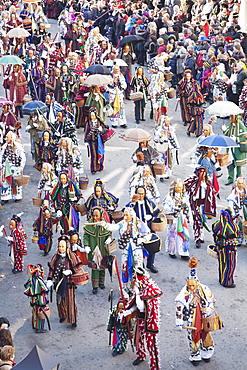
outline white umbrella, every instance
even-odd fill
[[[238,107],[235,103],[228,101],[217,101],[209,106],[206,110],[209,114],[215,115],[221,117],[225,117],[231,115],[235,115],[242,114],[243,112],[243,110]]]
[[[111,78],[105,75],[97,74],[93,74],[86,78],[84,82],[83,81],[83,85],[90,86],[100,86],[108,84],[112,83],[111,82]]]
[[[23,28],[21,27],[17,27],[12,29],[7,33],[7,36],[10,38],[17,38],[26,37],[30,36],[30,33]]]
[[[123,60],[119,58],[117,58],[113,60],[109,59],[104,62],[103,65],[113,67],[114,65],[121,66],[125,67],[128,66],[126,62]]]
[[[240,6],[239,16],[238,21],[239,26],[240,24],[241,30],[242,32],[246,33],[247,31],[247,7],[246,0],[242,0]]]

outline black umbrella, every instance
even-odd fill
[[[46,353],[42,350],[36,345],[35,345],[30,353],[22,360],[16,365],[12,368],[15,370],[51,370],[58,369],[59,367],[60,360],[58,358],[50,356],[50,355]]]
[[[92,65],[87,68],[84,72],[86,73],[93,74],[97,74],[110,75],[111,73],[109,69],[105,66],[100,64],[94,64],[96,65]]]
[[[142,37],[138,35],[128,35],[130,36],[126,36],[121,40],[120,45],[121,46],[126,45],[124,44],[135,43],[133,44],[139,43],[144,41],[146,40]]]

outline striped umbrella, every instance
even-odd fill
[[[22,113],[28,115],[33,115],[37,114],[37,109],[43,113],[47,112],[48,110],[47,106],[41,101],[36,100],[32,100],[24,104],[22,108]]]

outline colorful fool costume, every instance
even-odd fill
[[[188,224],[190,221],[190,206],[188,196],[186,192],[185,186],[182,180],[178,179],[171,182],[169,194],[166,195],[163,201],[163,209],[166,215],[171,216],[172,222],[168,224],[167,229],[166,250],[171,258],[176,258],[176,253],[181,256],[182,259],[189,259],[189,248],[190,240]]]
[[[132,79],[130,83],[130,87],[135,91],[133,92],[142,92],[144,97],[140,100],[136,101],[134,101],[135,109],[135,118],[137,124],[141,121],[145,121],[145,119],[144,114],[147,102],[147,90],[149,83],[148,79],[144,76],[144,71],[143,67],[138,67],[135,74]]]
[[[6,137],[6,144],[3,145],[0,152],[0,167],[2,170],[2,183],[1,198],[3,202],[7,202],[11,199],[15,199],[16,202],[22,199],[22,186],[18,186],[13,177],[21,174],[24,168],[26,162],[26,158],[24,150],[22,145],[18,142],[16,142],[16,135],[10,131]]]
[[[115,134],[114,130],[108,128],[108,126],[104,124],[98,115],[97,109],[94,107],[90,109],[89,115],[89,119],[86,123],[85,134],[85,142],[89,144],[90,160],[90,169],[92,173],[99,172],[104,169],[104,155],[105,151],[104,147],[104,143],[108,140]]]
[[[145,341],[150,356],[149,367],[150,370],[157,370],[161,369],[157,339],[157,335],[159,331],[159,298],[162,294],[162,292],[158,286],[145,273],[144,269],[140,267],[137,267],[134,280],[135,284],[134,289],[135,293],[133,299],[128,303],[127,309],[124,313],[126,316],[136,310],[137,317],[136,320],[135,343],[137,358],[133,363],[134,367],[146,359]]]
[[[23,99],[25,95],[26,93],[27,95],[27,81],[22,71],[22,67],[19,65],[14,65],[13,70],[13,72],[9,74],[8,81],[10,92],[10,100],[15,103],[16,109],[16,114],[18,117],[18,112],[20,112],[20,116],[22,117],[21,108],[23,104]]]
[[[119,231],[119,236],[118,243],[119,247],[122,251],[121,265],[122,273],[122,281],[127,284],[130,281],[132,281],[134,268],[143,266],[143,252],[142,243],[149,240],[151,237],[150,230],[146,224],[137,218],[133,208],[126,207],[124,211],[124,220],[116,224],[106,224],[105,228],[110,231]]]
[[[189,359],[194,366],[197,366],[202,359],[206,362],[209,362],[214,352],[214,342],[211,333],[203,331],[202,318],[210,316],[214,314],[214,296],[210,290],[206,285],[200,283],[197,277],[196,270],[198,263],[197,257],[192,257],[189,262],[188,265],[191,269],[189,277],[187,279],[187,283],[183,288],[175,299],[176,307],[176,326],[182,329],[183,325],[195,327],[198,329],[196,330],[187,329],[187,338],[190,355]]]
[[[225,287],[232,288],[236,286],[234,283],[234,272],[236,267],[237,257],[237,250],[236,246],[238,242],[237,239],[239,235],[239,230],[238,225],[234,224],[232,215],[230,210],[226,209],[221,211],[220,215],[220,219],[214,223],[212,227],[214,240],[218,256],[219,270],[219,283]]]
[[[67,236],[61,236],[58,240],[58,248],[56,253],[48,264],[49,270],[47,285],[49,289],[53,286],[54,281],[54,287],[56,291],[56,300],[59,318],[61,323],[67,319],[68,324],[72,324],[72,328],[75,328],[77,325],[77,308],[75,300],[75,288],[76,290],[75,276],[81,274],[83,271],[81,267],[82,264],[78,258],[75,253],[71,252],[69,244],[69,240]]]
[[[189,136],[191,132],[198,136],[202,135],[203,121],[203,114],[204,110],[200,107],[204,103],[204,99],[199,86],[193,78],[191,71],[188,69],[184,71],[184,77],[179,81],[176,93],[180,103],[181,114],[182,120],[185,126],[189,125],[187,132]]]
[[[192,176],[184,180],[184,182],[189,198],[190,205],[193,217],[193,226],[194,236],[196,243],[196,247],[200,248],[203,241],[203,226],[206,225],[206,220],[205,216],[211,218],[216,216],[216,192],[211,182],[208,178],[207,173],[205,168],[201,167],[195,170],[195,175]]]
[[[127,320],[125,316],[124,318],[124,304],[122,300],[119,300],[116,307],[114,308],[110,314],[109,321],[108,320],[107,330],[112,333],[113,333],[112,346],[112,356],[120,355],[126,351],[127,349],[127,343],[129,336],[127,326]]]
[[[47,309],[49,301],[48,300],[48,295],[49,289],[48,289],[44,280],[44,270],[41,264],[36,265],[28,265],[27,270],[30,275],[29,279],[27,281],[24,285],[25,288],[24,293],[26,295],[30,298],[30,305],[32,309],[32,327],[36,333],[43,333],[47,331],[44,329],[45,321],[45,317],[48,321]],[[44,318],[40,317],[43,312]]]
[[[247,138],[247,129],[242,122],[241,115],[231,116],[231,122],[227,126],[225,130],[223,130],[223,134],[230,137],[233,136],[236,138],[236,142],[240,144],[240,147],[233,147],[229,149],[228,148],[230,165],[228,167],[228,180],[227,185],[232,184],[235,179],[235,168],[236,170],[236,178],[241,177],[242,169],[242,165],[246,164],[247,152],[246,144]],[[243,143],[245,147],[242,147],[241,143]]]
[[[53,234],[53,224],[58,223],[59,220],[52,217],[49,209],[46,205],[40,209],[40,213],[38,218],[36,220],[33,225],[33,228],[34,232],[38,231],[38,238],[39,236],[38,242],[39,248],[44,251],[44,256],[48,255],[50,251],[52,246]]]
[[[108,192],[103,188],[105,188],[104,183],[101,179],[96,179],[94,183],[94,191],[88,198],[85,203],[85,205],[87,209],[88,215],[90,215],[93,208],[97,206],[103,208],[108,214],[110,218],[111,216],[111,212],[112,212],[117,208],[119,199],[117,198],[112,194]]]
[[[7,240],[9,244],[10,248],[10,252],[11,262],[13,263],[14,267],[11,271],[15,274],[23,271],[24,267],[24,263],[23,258],[24,255],[27,255],[27,248],[25,239],[27,238],[27,237],[23,229],[22,224],[21,218],[17,215],[13,215],[12,219],[11,219],[9,224],[10,232],[11,230],[10,236],[7,236]]]
[[[127,127],[127,123],[125,115],[124,98],[124,93],[127,87],[127,85],[124,77],[122,73],[120,73],[120,68],[116,64],[113,68],[112,83],[108,85],[107,85],[106,89],[109,95],[109,102],[112,106],[113,110],[113,114],[110,118],[112,123],[112,127],[116,128],[119,124],[120,127],[126,128]]]
[[[58,182],[53,189],[51,193],[51,198],[54,204],[55,212],[56,210],[56,215],[60,220],[60,224],[63,230],[64,234],[68,233],[70,227],[72,227],[77,231],[79,227],[79,217],[78,213],[75,208],[75,205],[78,201],[80,197],[80,191],[75,183],[68,179],[68,175],[66,171],[61,171]]]
[[[228,205],[231,211],[234,221],[239,227],[239,231],[240,235],[238,241],[238,243],[243,243],[244,241],[244,235],[242,230],[242,226],[243,222],[247,221],[247,190],[244,178],[241,175],[237,180],[235,185],[232,190],[230,194],[226,199],[228,203]]]
[[[91,214],[92,216],[88,225],[84,225],[84,236],[83,240],[84,246],[88,254],[88,265],[92,270],[92,278],[91,276],[93,290],[93,294],[97,294],[98,288],[105,289],[105,270],[104,257],[108,256],[109,254],[105,248],[105,244],[108,238],[111,237],[111,232],[109,231],[100,224],[101,221],[109,220],[105,212],[102,208],[98,207],[94,207]]]

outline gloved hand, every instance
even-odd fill
[[[61,210],[58,210],[56,214],[57,218],[63,217],[61,216],[63,215]]]
[[[176,327],[179,329],[177,330],[182,331],[183,329],[181,325],[180,325]]]
[[[101,221],[100,223],[100,227],[101,226],[105,228],[107,227],[107,222],[103,221]]]
[[[47,288],[50,289],[53,285],[53,281],[52,280],[48,280],[46,284]]]
[[[101,132],[103,130],[101,126],[97,129]]]
[[[155,160],[151,160],[151,162],[149,163],[154,164],[155,162]]]
[[[9,236],[7,236],[6,239],[8,242],[12,242],[13,241],[13,237]]]
[[[152,215],[147,215],[149,214],[145,215],[145,220],[148,221],[152,219]]]
[[[31,127],[30,125],[27,125],[25,131],[28,132],[30,132],[28,131],[32,128]]]
[[[86,253],[89,254],[91,250],[89,246],[86,246],[85,249]]]
[[[63,273],[66,277],[67,276],[72,274],[72,271],[69,269],[67,269],[63,271]]]
[[[33,125],[35,128],[39,126],[38,125],[37,123],[33,123]]]
[[[136,54],[134,53],[132,53],[132,58],[135,59],[136,59]]]
[[[136,294],[136,304],[138,308],[140,311],[141,312],[145,311],[144,310],[144,304],[143,299],[142,301],[139,294]]]

